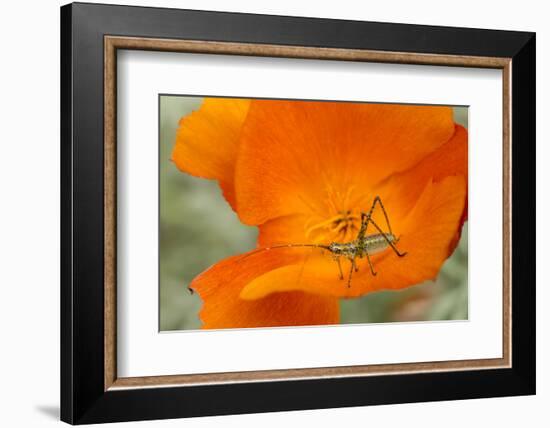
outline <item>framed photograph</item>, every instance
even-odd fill
[[[76,3],[61,7],[62,250],[61,313],[61,419],[76,424],[535,394],[535,33]]]

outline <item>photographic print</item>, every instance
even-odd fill
[[[159,94],[159,229],[160,331],[210,329],[308,326],[394,322],[468,320],[468,107],[336,101],[207,97]]]

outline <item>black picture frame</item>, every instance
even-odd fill
[[[535,33],[307,18],[76,3],[61,7],[61,420],[76,424],[340,407],[535,394]],[[358,49],[426,54],[479,56],[511,58],[512,162],[512,294],[511,298],[512,338],[512,364],[510,368],[336,378],[133,389],[104,391],[104,149],[104,35],[334,48]]]

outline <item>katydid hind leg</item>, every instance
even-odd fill
[[[388,237],[386,233],[382,231],[382,230],[372,218],[369,218],[369,222],[373,224],[373,225],[377,230],[384,238],[386,241],[394,251],[399,257],[403,257],[408,253],[406,252],[400,252],[394,244]]]
[[[377,202],[380,207],[384,216],[388,228],[388,232],[392,235],[393,235],[393,233],[389,219],[389,217],[380,197],[376,196],[374,199],[373,206],[374,207],[370,210],[373,211],[376,204]],[[372,212],[371,212],[371,216],[372,216]]]

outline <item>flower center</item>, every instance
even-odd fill
[[[326,220],[316,221],[312,219],[306,223],[305,228],[306,238],[315,240],[316,241],[320,239],[332,242],[346,242],[354,240],[359,229],[360,219],[360,215],[354,213],[350,210],[344,210]]]

